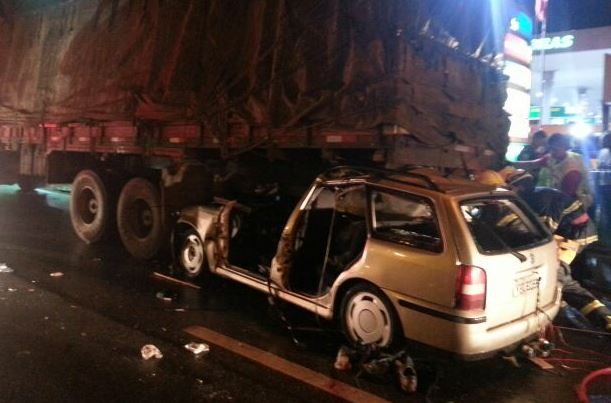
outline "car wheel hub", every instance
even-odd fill
[[[185,240],[185,241],[181,255],[181,262],[184,269],[190,273],[197,273],[200,269],[203,262],[204,254],[203,246],[201,242],[197,236],[193,235],[189,235]]]
[[[346,323],[348,329],[353,338],[360,343],[369,344],[373,343],[384,346],[390,341],[392,329],[390,323],[389,314],[383,303],[374,294],[362,292],[354,296],[350,301],[347,308]]]

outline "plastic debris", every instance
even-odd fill
[[[184,347],[191,352],[196,355],[209,352],[209,344],[192,342],[187,344]]]
[[[148,344],[143,346],[141,350],[141,354],[143,359],[147,360],[151,358],[155,358],[159,359],[163,357],[162,353],[161,352],[156,346],[151,344]]]
[[[11,292],[15,292],[18,290],[15,288],[8,288],[8,291]]]
[[[341,346],[337,353],[336,360],[334,364],[334,368],[341,371],[346,371],[351,369],[350,354],[350,349],[345,346]]]
[[[12,273],[14,270],[11,268],[5,263],[0,263],[0,273]]]
[[[64,276],[64,273],[62,272],[53,272],[49,274],[52,277],[60,277]]]

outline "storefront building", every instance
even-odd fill
[[[580,139],[593,133],[598,133],[609,129],[609,105],[611,101],[611,26],[606,27],[562,32],[549,34],[544,38],[536,38],[531,41],[533,56],[531,66],[532,76],[530,118],[531,131],[542,127],[547,133],[560,132],[570,134]]]

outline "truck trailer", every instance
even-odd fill
[[[446,174],[491,166],[502,160],[506,151],[509,120],[503,108],[506,96],[506,78],[499,69],[498,43],[494,40],[500,24],[487,14],[490,10],[468,1],[410,0],[175,0],[0,0],[0,184],[18,184],[24,192],[48,183],[72,183],[70,214],[75,233],[86,243],[96,243],[117,231],[128,253],[139,258],[152,258],[167,244],[175,213],[185,207],[204,203],[214,197],[236,198],[242,194],[254,194],[272,184],[288,194],[300,195],[322,169],[345,163],[391,168],[431,166]]]

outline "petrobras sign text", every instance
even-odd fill
[[[575,39],[574,35],[569,34],[562,36],[557,36],[541,38],[536,38],[531,41],[532,50],[535,51],[547,50],[562,49],[566,49],[570,48],[574,45]]]

